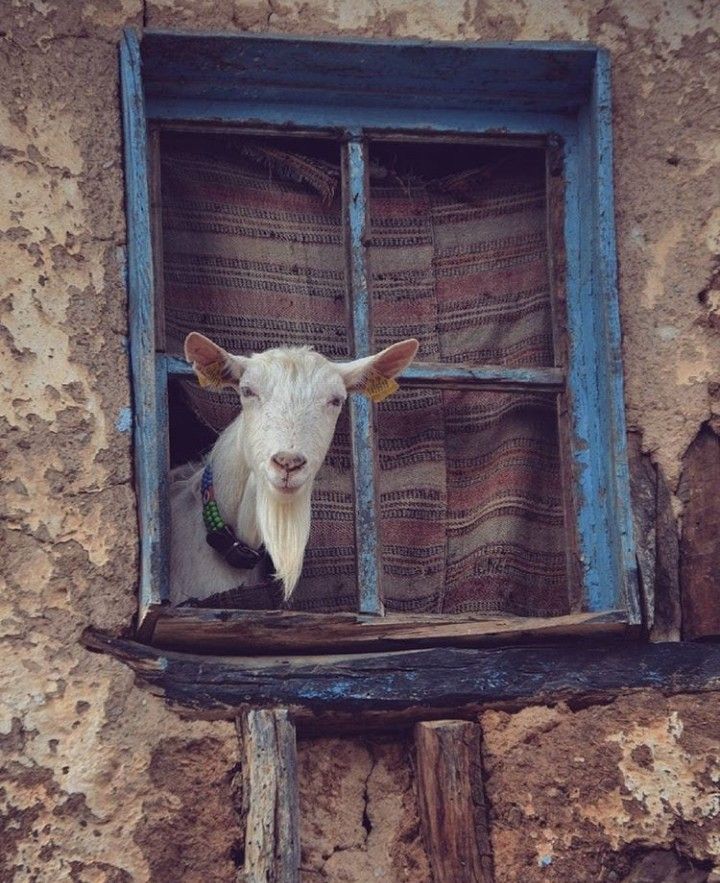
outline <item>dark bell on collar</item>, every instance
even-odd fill
[[[257,565],[261,558],[260,553],[236,541],[236,542],[225,554],[225,559],[230,566],[240,569],[252,569]]]
[[[261,559],[265,549],[255,550],[240,542],[230,526],[226,525],[223,528],[206,533],[206,542],[224,558],[229,565],[238,569],[253,569]]]

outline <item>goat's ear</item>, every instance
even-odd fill
[[[216,388],[222,388],[228,386],[236,386],[246,367],[246,358],[232,355],[205,336],[197,332],[191,332],[186,338],[184,343],[185,357],[193,366],[201,386],[208,386]]]
[[[415,339],[409,339],[392,345],[374,355],[338,365],[348,391],[364,393],[376,401],[380,401],[397,389],[397,384],[393,379],[411,363],[417,352],[420,343]]]

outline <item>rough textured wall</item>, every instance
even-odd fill
[[[705,881],[715,865],[720,876],[720,695],[664,698],[652,693],[638,693],[609,704],[573,710],[562,704],[552,708],[531,707],[514,714],[489,711],[482,716],[485,767],[497,883],[624,881],[636,883],[687,883]],[[664,849],[671,859],[662,863],[665,874],[632,876],[634,869],[646,862],[649,851]]]
[[[134,608],[136,531],[131,475],[123,270],[124,236],[116,45],[123,24],[464,39],[593,39],[613,51],[615,77],[617,215],[629,419],[675,488],[683,451],[718,403],[720,285],[718,281],[720,148],[716,131],[720,66],[712,23],[720,13],[718,2],[487,0],[262,0],[86,0],[0,0],[0,333],[3,337],[2,472],[4,514],[0,627],[5,644],[1,666],[0,881],[233,880],[236,828],[230,783],[237,752],[230,724],[186,722],[134,687],[122,665],[82,651],[76,641],[86,623],[118,630],[128,625]],[[718,722],[709,699],[641,697],[587,710],[531,709],[511,716],[484,716],[498,880],[623,880],[636,857],[627,851],[655,844],[710,863],[720,859],[717,786]],[[429,879],[419,846],[406,745],[357,742],[303,747],[306,878],[349,881]]]

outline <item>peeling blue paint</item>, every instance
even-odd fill
[[[127,407],[122,408],[119,413],[115,423],[115,428],[120,432],[126,433],[130,431],[132,427],[132,410],[128,405]]]
[[[165,387],[158,385],[156,377],[154,314],[154,279],[150,219],[147,129],[141,69],[140,45],[137,33],[132,29],[126,29],[120,47],[120,61],[127,226],[128,230],[127,252],[130,353],[133,387],[135,466],[140,534],[140,620],[151,605],[160,603],[167,592],[167,575],[168,550],[164,541],[166,516],[162,488],[167,475],[166,437],[160,416],[167,410],[162,407],[167,398]]]
[[[543,855],[539,856],[537,862],[540,867],[547,867],[551,865],[553,861],[553,857],[550,855]]]

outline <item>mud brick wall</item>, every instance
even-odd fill
[[[611,50],[614,67],[617,220],[628,417],[646,467],[663,481],[665,536],[676,537],[687,505],[700,533],[689,546],[689,572],[707,572],[704,525],[718,519],[712,505],[685,486],[697,468],[694,451],[707,458],[720,409],[720,199],[720,146],[717,140],[719,64],[716,0],[562,0],[146,0],[0,0],[0,333],[3,345],[1,416],[3,511],[0,611],[0,881],[233,881],[240,833],[232,803],[237,746],[230,723],[187,721],[135,686],[123,665],[80,649],[77,638],[87,624],[120,631],[134,611],[137,556],[126,345],[125,239],[116,45],[123,25],[469,40],[593,40]],[[720,859],[720,695],[664,697],[646,692],[592,708],[538,707],[482,715],[497,881],[710,880]],[[429,867],[419,839],[410,744],[400,738],[311,742],[301,745],[304,873],[307,881],[430,881]],[[664,543],[661,568],[679,567]]]

